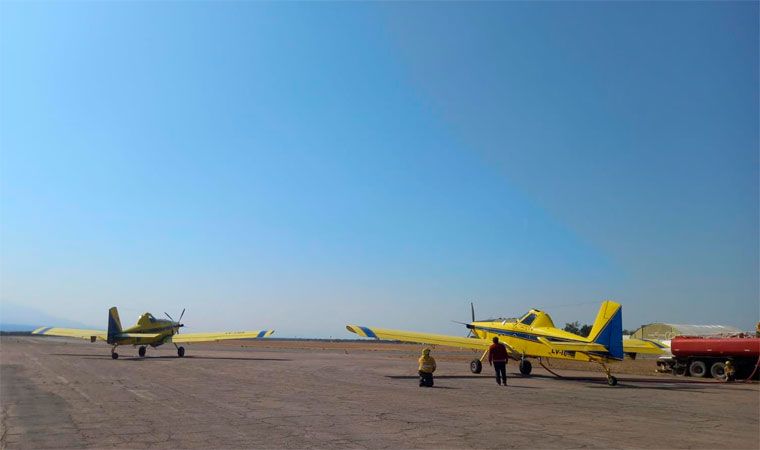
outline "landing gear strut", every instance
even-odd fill
[[[146,351],[146,346],[140,346],[138,350],[138,353],[141,358],[144,357],[145,357]]]

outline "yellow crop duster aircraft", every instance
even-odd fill
[[[182,358],[185,354],[185,348],[176,344],[185,343],[195,343],[237,339],[263,338],[273,334],[275,330],[227,332],[197,333],[179,333],[179,329],[185,325],[180,323],[185,311],[183,310],[177,321],[166,313],[170,320],[158,319],[146,312],[139,317],[136,325],[123,331],[117,308],[113,307],[109,309],[108,331],[47,327],[42,327],[35,330],[31,334],[81,338],[94,342],[98,340],[105,341],[112,346],[111,355],[114,360],[119,356],[116,350],[119,345],[128,345],[139,346],[138,353],[140,357],[145,357],[147,346],[156,347],[165,344],[172,343],[176,347],[178,356]]]
[[[385,340],[391,340],[484,350],[482,358],[471,361],[470,368],[473,373],[480,373],[482,369],[482,362],[486,357],[493,337],[499,337],[500,342],[506,345],[510,358],[519,361],[520,373],[528,376],[533,368],[528,358],[536,358],[543,366],[543,359],[550,358],[593,362],[601,365],[607,377],[608,384],[612,386],[617,385],[617,380],[611,373],[605,363],[623,360],[625,355],[635,359],[636,354],[661,354],[666,347],[658,341],[634,339],[622,339],[622,306],[612,301],[603,301],[588,337],[584,337],[556,328],[549,315],[542,311],[533,309],[517,320],[497,320],[475,321],[474,306],[472,310],[472,323],[463,324],[470,330],[470,337],[461,337],[349,325],[345,326],[349,331],[361,336]]]

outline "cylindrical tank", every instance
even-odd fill
[[[671,340],[671,352],[677,357],[711,356],[716,357],[729,357],[756,358],[760,357],[760,338],[756,337],[738,337],[720,338],[681,336],[677,336]]]

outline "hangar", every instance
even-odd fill
[[[673,337],[681,335],[694,336],[708,336],[738,334],[744,331],[731,326],[723,325],[702,325],[682,324],[660,323],[652,323],[642,326],[631,334],[631,338],[644,339],[653,339],[667,341],[671,340]]]

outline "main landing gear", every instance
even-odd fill
[[[139,357],[145,357],[146,353],[146,346],[140,346],[138,350]]]
[[[112,359],[117,360],[119,356],[117,352],[116,351],[117,346],[115,344],[112,348],[111,355]]]
[[[481,373],[482,371],[482,362],[487,356],[489,351],[490,350],[486,349],[479,359],[475,359],[470,362],[470,369],[472,373],[477,374]]]
[[[184,347],[180,346],[178,346],[175,344],[174,344],[177,349],[177,353],[180,358],[184,357],[185,353],[185,351]]]
[[[532,370],[532,365],[530,361],[525,359],[521,359],[519,363],[519,370],[521,374],[525,376],[529,376]]]

